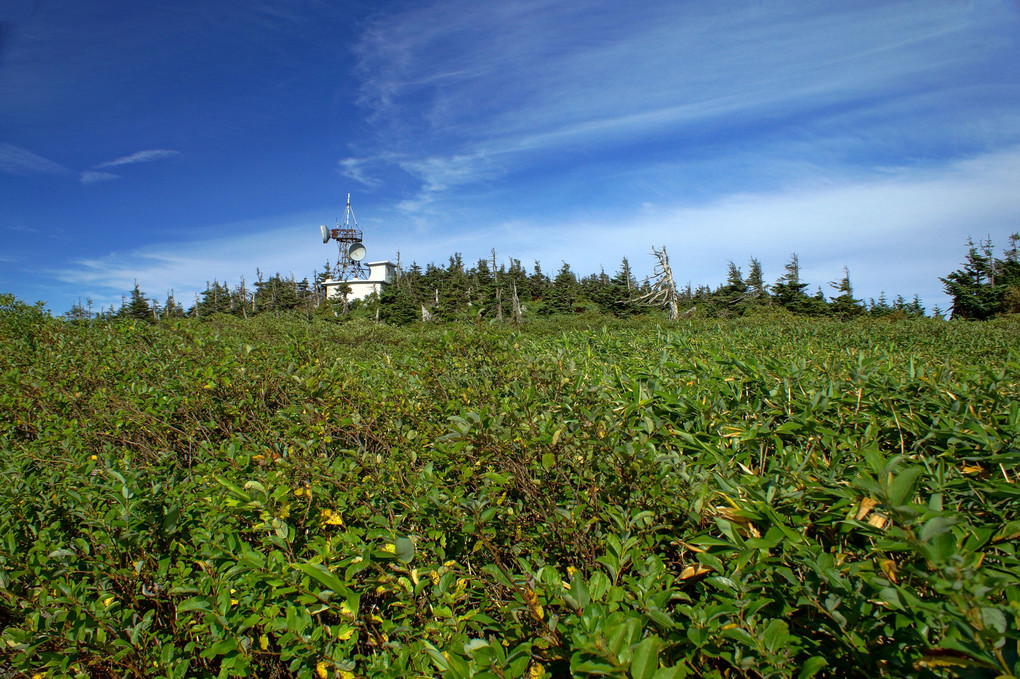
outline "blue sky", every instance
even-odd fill
[[[960,265],[967,237],[990,237],[1001,248],[1020,220],[1020,1],[891,0],[827,3],[814,0],[648,0],[392,1],[160,2],[0,0],[0,289],[64,313],[78,298],[116,306],[136,280],[146,294],[162,300],[171,288],[186,307],[208,280],[253,281],[258,270],[308,277],[337,251],[320,241],[318,225],[340,219],[350,192],[370,258],[442,263],[456,251],[471,263],[495,251],[554,274],[565,259],[577,273],[615,272],[625,255],[639,273],[652,272],[651,246],[667,246],[678,283],[719,285],[729,262],[759,258],[769,281],[779,278],[791,252],[798,252],[803,279],[828,293],[847,265],[859,298],[919,294],[926,305],[949,306],[938,279]]]

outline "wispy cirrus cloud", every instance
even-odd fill
[[[643,144],[673,147],[679,152],[700,144],[735,145],[782,127],[792,140],[823,140],[832,154],[828,162],[863,163],[862,148],[887,142],[901,148],[904,134],[914,143],[911,152],[924,154],[935,139],[960,139],[966,129],[982,129],[960,143],[980,146],[989,140],[980,120],[999,118],[1017,102],[1016,92],[1002,94],[1001,83],[987,75],[989,56],[1009,43],[1008,27],[1018,22],[1007,6],[988,0],[971,3],[911,0],[853,4],[836,8],[809,2],[649,3],[639,8],[610,0],[576,3],[557,0],[499,4],[454,0],[424,4],[377,20],[355,48],[362,83],[359,101],[375,127],[378,147],[392,151],[397,166],[420,182],[420,196],[408,204],[417,207],[437,194],[548,163],[551,155],[585,161]],[[1020,140],[1020,128],[1013,126],[998,133],[1008,144]],[[882,112],[899,107],[893,120]]]
[[[73,174],[72,170],[56,162],[43,157],[25,149],[5,143],[0,145],[0,172],[23,176],[40,174],[57,175],[68,175]]]
[[[235,286],[244,275],[251,286],[258,266],[265,275],[293,273],[297,279],[312,278],[324,258],[336,255],[336,249],[321,245],[317,227],[309,226],[317,223],[318,214],[302,213],[236,223],[214,225],[209,231],[218,235],[187,240],[160,242],[133,249],[112,251],[102,256],[76,259],[71,266],[50,272],[54,279],[72,284],[96,300],[96,305],[119,306],[121,294],[133,288],[135,281],[148,296],[163,301],[168,291],[173,290],[177,300],[187,308],[213,278]]]
[[[121,177],[119,175],[107,172],[99,171],[84,171],[79,175],[79,180],[82,185],[92,185],[112,181]]]
[[[99,169],[141,163],[151,162],[178,156],[181,153],[175,150],[160,149],[141,151],[109,161],[97,164],[93,167]]]
[[[379,161],[375,159],[348,157],[339,160],[337,164],[342,175],[367,187],[374,188],[381,184],[380,180],[370,174],[372,166],[378,165]]]
[[[66,176],[75,174],[74,170],[23,148],[10,144],[0,144],[0,172],[23,176],[36,175],[49,175]],[[157,149],[140,151],[114,160],[96,164],[93,169],[78,173],[79,181],[82,185],[91,185],[108,182],[119,178],[119,175],[105,171],[101,169],[155,161],[178,156],[180,152],[173,150]]]

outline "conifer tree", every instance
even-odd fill
[[[748,298],[760,304],[766,304],[769,300],[768,287],[764,282],[764,276],[761,264],[759,260],[752,256],[749,262],[749,270],[745,285]]]
[[[963,267],[940,279],[943,283],[947,294],[953,297],[951,318],[979,320],[990,318],[1001,311],[1005,287],[996,285],[996,273],[997,263],[993,255],[990,239],[981,243],[980,247],[974,243],[972,239],[967,239],[968,250]]]
[[[130,302],[125,301],[117,315],[122,318],[138,320],[151,323],[155,320],[152,314],[152,308],[148,300],[139,288],[139,284],[136,281],[132,290]]]
[[[545,310],[546,313],[560,314],[571,313],[574,309],[580,288],[578,281],[568,263],[564,261],[562,266],[554,279],[547,295]]]
[[[551,283],[548,277],[542,271],[539,260],[535,260],[532,274],[528,277],[528,293],[531,300],[535,301],[543,299]]]
[[[419,308],[410,292],[403,286],[395,284],[384,285],[379,298],[379,319],[391,325],[405,325],[416,321],[421,317]]]
[[[718,300],[732,311],[739,313],[741,310],[742,304],[745,300],[747,291],[747,285],[744,280],[740,269],[731,259],[728,263],[727,281],[721,288],[716,296]]]
[[[777,304],[793,312],[805,312],[811,304],[804,290],[808,285],[800,281],[799,262],[797,254],[793,253],[790,260],[785,266],[786,273],[774,284],[772,290],[773,298]]]
[[[830,285],[840,293],[837,297],[833,298],[830,304],[829,309],[833,314],[841,318],[847,319],[860,314],[864,309],[860,300],[853,298],[853,288],[850,279],[848,267],[844,265],[843,270],[844,276],[837,282],[830,282]]]

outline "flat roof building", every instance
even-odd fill
[[[367,279],[354,279],[343,281],[328,279],[323,282],[327,299],[337,299],[341,297],[340,286],[345,282],[350,286],[350,292],[347,297],[349,301],[365,299],[373,294],[381,294],[383,284],[392,282],[396,275],[396,264],[389,261],[367,262],[369,271]]]

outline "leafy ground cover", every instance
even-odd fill
[[[0,677],[364,677],[371,676],[520,677],[605,675],[623,677],[1018,676],[1019,608],[1020,323],[1009,318],[982,324],[916,321],[846,323],[778,315],[667,326],[645,319],[601,325],[466,326],[393,328],[369,323],[333,324],[269,318],[148,324],[59,322],[25,306],[7,305],[0,321]]]

